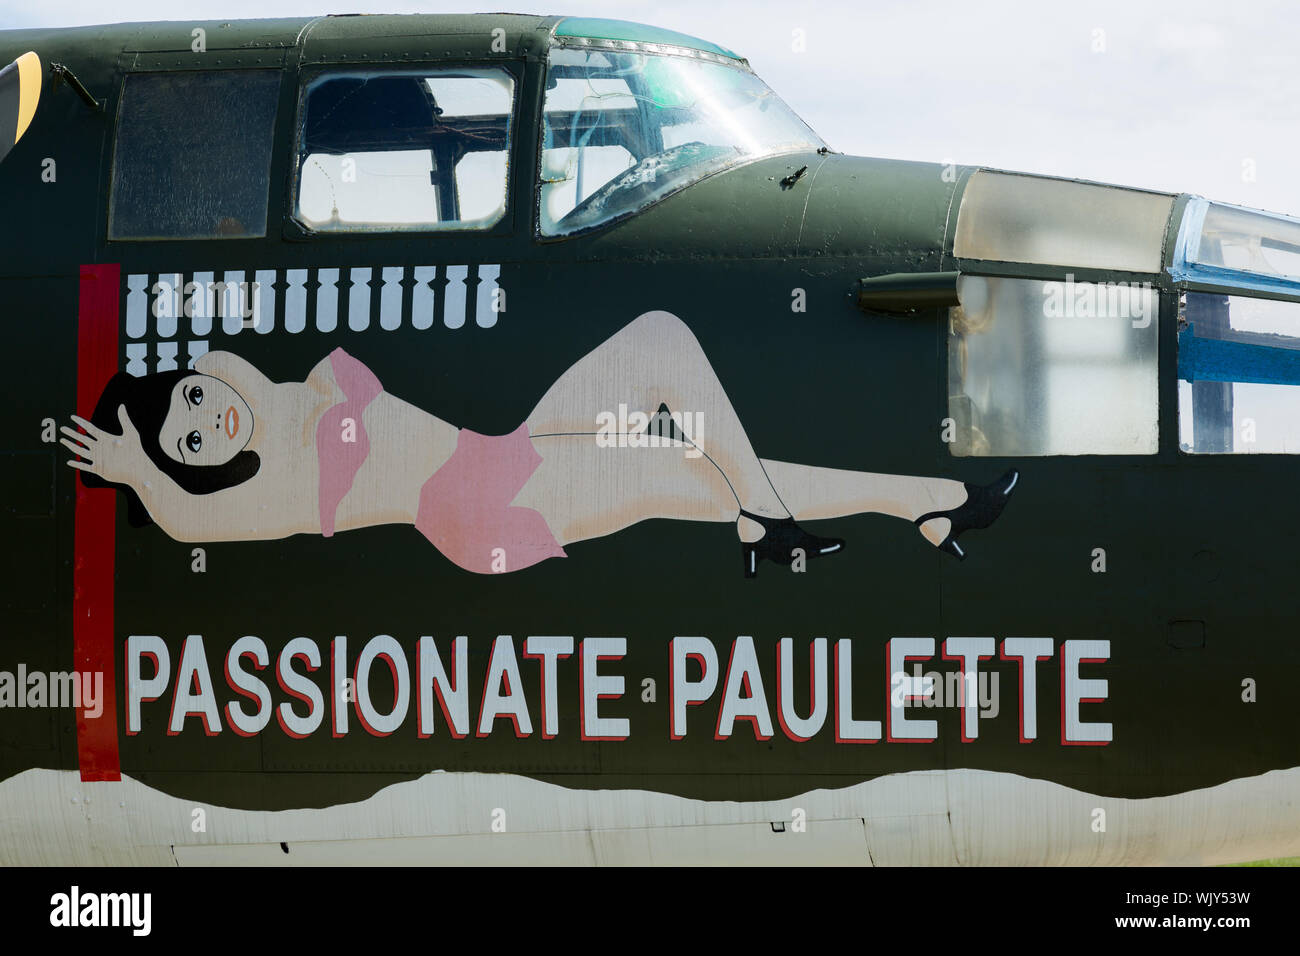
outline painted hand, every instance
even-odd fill
[[[118,417],[122,427],[122,435],[114,435],[75,415],[71,416],[73,422],[84,430],[85,435],[65,425],[60,429],[65,436],[60,442],[80,458],[67,461],[68,466],[96,474],[107,482],[129,485],[140,472],[141,461],[146,459],[138,432],[130,421],[124,405],[118,407]]]

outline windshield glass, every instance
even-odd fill
[[[741,65],[682,55],[553,47],[549,56],[539,189],[541,235],[562,236],[585,230],[638,210],[726,166],[777,153],[820,147],[824,144],[758,77]]]

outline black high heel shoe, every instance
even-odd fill
[[[932,512],[921,516],[914,523],[919,527],[927,521],[936,518],[947,518],[950,522],[950,531],[938,548],[964,561],[965,553],[957,543],[956,538],[966,530],[986,528],[999,516],[1018,480],[1018,470],[1012,469],[990,485],[980,486],[963,483],[969,497],[961,506],[947,511]]]
[[[753,514],[741,509],[740,515],[758,523],[765,529],[765,535],[756,542],[742,542],[742,554],[744,562],[744,577],[751,578],[757,577],[757,563],[759,559],[765,559],[787,566],[793,563],[795,549],[802,549],[808,560],[843,550],[845,543],[843,539],[833,538],[822,538],[809,534],[797,525],[792,517],[777,519]]]

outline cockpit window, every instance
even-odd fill
[[[549,56],[539,183],[540,231],[543,236],[563,236],[590,229],[641,209],[722,168],[772,154],[823,146],[821,139],[745,66],[685,55],[554,47]]]
[[[1176,280],[1210,283],[1250,291],[1277,291],[1292,295],[1300,291],[1300,219],[1194,198],[1188,204],[1180,227],[1171,273]]]
[[[963,274],[958,282],[959,305],[949,312],[949,405],[942,438],[954,456],[1151,455],[1158,450],[1158,295],[1149,282],[1076,282],[1069,273],[1063,281]]]
[[[514,78],[505,68],[327,74],[312,81],[305,90],[300,118],[295,219],[314,231],[487,229],[504,217],[506,206]]]
[[[1180,447],[1183,452],[1221,454],[1231,453],[1300,454],[1300,303],[1243,296],[1192,291],[1184,294],[1180,303],[1178,351]]]

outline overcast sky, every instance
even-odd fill
[[[1182,0],[1176,3],[1111,0],[1067,5],[1039,0],[979,3],[829,0],[805,3],[764,0],[494,0],[480,8],[469,1],[347,0],[331,10],[330,0],[116,0],[111,5],[83,0],[0,0],[0,28],[79,25],[114,21],[314,15],[331,12],[472,12],[507,7],[517,12],[618,17],[686,32],[725,45],[749,59],[755,70],[836,149],[862,155],[977,164],[1192,193],[1300,215],[1300,5],[1293,0]],[[795,50],[795,30],[802,30],[806,49]]]

